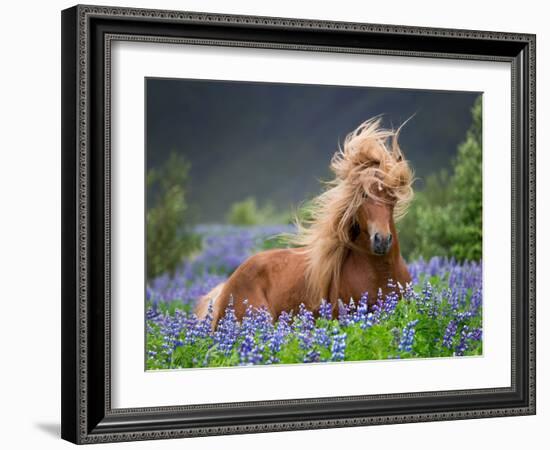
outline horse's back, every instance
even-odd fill
[[[275,317],[283,310],[294,309],[297,298],[303,294],[305,263],[303,255],[293,249],[273,249],[257,253],[246,260],[237,268],[224,285],[216,304],[218,317],[222,316],[231,298],[233,301],[237,317],[242,317],[246,308],[245,303],[257,308],[264,307]]]

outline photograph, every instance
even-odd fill
[[[495,17],[490,7],[460,8],[439,21],[440,8],[423,8],[398,0],[399,6],[375,5],[367,10],[341,3],[294,10],[238,7],[164,4],[153,10],[147,5],[63,5],[55,35],[60,48],[60,89],[44,89],[61,97],[38,105],[59,104],[61,114],[37,115],[59,119],[61,155],[57,172],[27,161],[54,181],[59,172],[61,265],[38,264],[60,270],[60,308],[39,314],[41,326],[57,331],[61,354],[57,359],[42,351],[58,368],[50,370],[61,396],[60,437],[74,444],[166,440],[209,436],[241,448],[245,438],[254,446],[281,447],[285,439],[312,445],[311,436],[345,432],[345,441],[387,445],[387,425],[408,431],[391,435],[397,445],[409,447],[429,433],[433,442],[465,443],[446,437],[464,435],[488,445],[524,446],[525,436],[536,436],[542,420],[537,415],[536,288],[536,177],[537,33],[545,33],[542,19],[520,9]],[[6,193],[36,177],[9,169],[15,179]],[[40,137],[52,132],[51,122],[39,120]],[[510,433],[504,422],[520,424],[528,433]],[[11,221],[17,226],[36,228],[36,219]],[[336,438],[320,440],[330,448],[342,439]],[[49,201],[23,203],[48,207]]]
[[[316,363],[321,364],[398,360],[413,358],[458,358],[483,356],[483,189],[482,162],[483,94],[478,92],[217,80],[145,77],[145,205],[146,253],[144,297],[144,312],[145,340],[144,359],[146,371],[200,368]]]

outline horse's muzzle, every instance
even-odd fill
[[[375,254],[380,255],[384,255],[388,253],[391,247],[392,243],[392,237],[391,233],[385,236],[377,232],[372,238],[371,242],[372,250]]]

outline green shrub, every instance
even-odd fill
[[[147,174],[148,202],[149,206],[146,216],[147,256],[147,278],[151,279],[165,272],[172,273],[181,262],[184,257],[200,247],[200,238],[189,230],[189,217],[185,191],[188,177],[189,165],[184,159],[173,152],[167,162],[158,170],[150,169]]]
[[[412,204],[406,216],[397,224],[399,231],[399,240],[402,254],[408,259],[413,260],[421,257],[428,258],[438,255],[447,255],[450,244],[449,237],[446,232],[448,218],[444,206],[448,204],[449,198],[449,191],[448,187],[449,177],[445,171],[427,177],[424,189],[416,193]]]
[[[459,145],[456,159],[453,164],[453,172],[450,177],[444,172],[427,177],[425,188],[417,193],[408,214],[398,225],[402,252],[406,258],[415,259],[421,256],[427,259],[433,256],[448,256],[461,260],[480,260],[482,255],[482,102],[479,96],[472,109],[472,123],[464,141]]]
[[[249,197],[241,201],[232,204],[226,216],[226,222],[233,225],[244,226],[249,226],[275,224],[289,223],[290,217],[289,213],[279,212],[271,203],[267,203],[260,207],[254,197]]]
[[[467,134],[466,140],[459,146],[457,159],[454,174],[450,184],[451,210],[451,216],[449,232],[453,240],[451,254],[460,260],[466,259],[471,260],[481,259],[482,253],[482,110],[481,97],[479,97],[472,110],[473,122]]]
[[[233,204],[230,209],[227,215],[227,222],[234,225],[251,226],[260,224],[262,220],[262,211],[258,207],[255,198],[249,196],[249,198]]]

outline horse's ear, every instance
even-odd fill
[[[357,239],[360,233],[360,225],[355,222],[354,221],[351,225],[349,233],[350,237],[350,241],[353,242]]]

